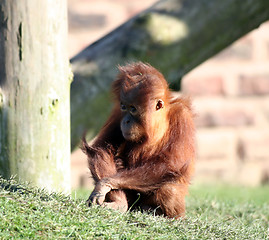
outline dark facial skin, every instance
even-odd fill
[[[127,141],[131,141],[135,142],[140,140],[143,136],[144,133],[143,128],[141,124],[143,121],[143,115],[140,110],[136,104],[129,103],[129,101],[123,100],[121,104],[122,119],[120,125],[123,136]]]
[[[163,108],[164,104],[163,100],[159,99],[151,101],[152,103],[147,106],[136,101],[135,97],[139,94],[136,88],[126,95],[121,93],[121,100],[120,107],[122,114],[122,119],[120,125],[123,136],[127,141],[137,142],[142,140],[142,139],[147,137],[145,129],[146,129],[146,124],[149,120],[146,121],[145,116],[145,112],[150,110],[152,113],[152,117],[154,117],[156,112]],[[151,125],[148,122],[147,125]]]

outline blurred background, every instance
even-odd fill
[[[182,83],[182,92],[192,97],[195,111],[197,115],[196,121],[197,129],[197,157],[196,172],[193,182],[198,183],[219,182],[252,186],[269,183],[269,22],[267,22],[237,41],[220,53],[199,66],[184,76]],[[69,58],[73,57],[83,49],[135,15],[152,5],[156,0],[135,0],[131,1],[121,0],[68,0],[69,28]],[[80,149],[72,153],[71,161],[72,181],[72,188],[90,187],[91,181],[86,158]]]

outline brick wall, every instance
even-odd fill
[[[195,181],[220,181],[233,182],[251,185],[255,185],[268,181],[269,177],[269,21],[235,43],[224,51],[195,69],[184,77],[182,87],[184,93],[193,96],[194,108],[197,115],[196,121],[197,129],[197,163]],[[132,1],[120,0],[69,0],[69,55],[72,56],[79,51],[140,11],[151,5],[156,0],[136,0]],[[86,186],[90,184],[85,156],[79,150],[72,153],[72,187]]]
[[[69,31],[69,56],[71,57],[86,47],[91,43],[97,40],[108,33],[112,30],[120,25],[133,16],[145,9],[151,6],[157,0],[68,0],[68,9]]]
[[[269,170],[269,52],[269,21],[257,29],[250,33],[219,54],[198,67],[184,77],[182,86],[184,93],[189,94],[193,97],[195,110],[197,114],[196,125],[197,123],[197,156],[196,181],[221,181],[241,183],[249,185],[256,185],[264,182],[268,182]]]

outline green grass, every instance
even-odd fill
[[[42,190],[30,187],[12,180],[7,181],[0,178],[0,239],[106,239],[219,239],[269,239],[269,187],[249,188],[222,186],[193,186],[187,199],[187,217],[183,220],[173,220],[138,212],[120,213],[98,207],[89,208],[85,206],[85,200],[88,196],[88,191],[79,191],[73,194],[73,199],[59,194],[49,194]]]

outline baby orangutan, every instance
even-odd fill
[[[88,200],[89,204],[95,204],[125,211],[130,207],[155,210],[159,214],[174,218],[184,217],[185,211],[185,197],[193,170],[195,150],[194,136],[195,132],[190,100],[182,98],[175,98],[169,90],[168,85],[162,74],[148,64],[138,62],[118,68],[120,72],[112,87],[115,98],[115,106],[109,118],[91,147],[84,138],[82,150],[87,154],[90,169],[95,183],[95,187]]]

